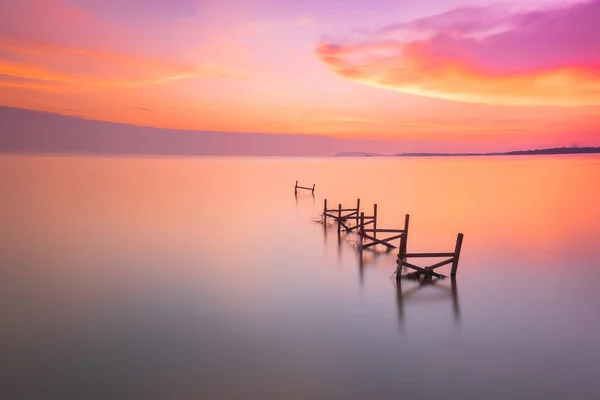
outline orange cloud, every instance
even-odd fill
[[[196,65],[185,65],[160,61],[132,56],[59,46],[41,42],[17,40],[9,38],[0,38],[0,74],[14,78],[73,85],[73,84],[84,85],[89,88],[116,87],[137,87],[202,76],[233,77],[241,76],[242,72],[210,64]]]
[[[315,51],[318,58],[339,75],[367,85],[412,94],[466,102],[499,105],[575,106],[600,105],[600,55],[597,51],[600,41],[600,0],[557,9],[518,14],[504,14],[486,25],[481,22],[481,16],[490,14],[489,9],[464,9],[403,24],[397,24],[381,29],[354,42],[328,42],[320,44]]]
[[[460,101],[501,105],[542,105],[565,106],[600,105],[600,72],[594,67],[579,66],[543,69],[524,73],[490,73],[460,61],[438,57],[428,52],[428,47],[421,42],[392,45],[387,41],[343,47],[324,43],[315,50],[319,58],[338,74],[366,85],[399,91],[405,93]],[[378,57],[377,53],[387,52],[395,51],[396,57]]]

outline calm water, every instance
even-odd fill
[[[582,156],[501,158],[353,159],[150,159],[0,156],[0,397],[4,399],[92,398],[109,399],[273,398],[277,399],[338,398],[559,398],[600,399],[600,156]],[[396,252],[358,256],[353,235],[341,235],[313,222],[322,209],[323,199],[352,206],[359,196],[365,209],[379,204],[379,227],[402,228],[405,213],[412,215],[409,251],[452,251],[458,231],[466,236],[454,291],[450,279],[424,288],[407,281],[398,288],[394,278]],[[316,194],[293,195],[295,179],[306,185],[316,184]]]

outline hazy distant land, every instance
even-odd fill
[[[533,155],[547,155],[570,154],[595,154],[600,153],[600,147],[559,147],[557,148],[551,148],[527,150],[519,150],[503,152],[470,153],[428,153],[424,152],[414,153],[397,153],[389,155],[376,154],[372,153],[350,152],[341,152],[336,154],[337,157],[369,157],[373,156],[384,157],[423,157],[470,156],[498,156]]]
[[[465,148],[465,143],[436,143],[416,141],[338,138],[315,135],[246,133],[168,129],[92,120],[86,118],[0,106],[0,153],[17,154],[75,154],[109,156],[207,156],[309,156],[366,157],[400,156],[407,157],[446,156],[481,156],[547,154],[600,153],[600,147],[568,147],[532,150],[497,152],[459,152]],[[388,149],[404,149],[403,153],[383,154]],[[421,149],[431,149],[431,152],[422,152]]]

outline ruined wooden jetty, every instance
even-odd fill
[[[348,232],[354,230],[358,228],[359,217],[360,207],[360,199],[357,200],[356,208],[343,208],[341,203],[338,206],[338,208],[330,209],[327,208],[327,199],[324,199],[323,218],[323,222],[326,224],[328,217],[333,219],[337,222],[338,226],[338,232],[340,232],[342,227]],[[351,226],[349,220],[355,220],[355,226]]]
[[[396,247],[392,242],[408,234],[409,218],[408,213],[405,217],[405,224],[404,229],[399,229],[377,228],[378,205],[374,203],[372,215],[366,215],[360,211],[360,199],[357,199],[356,208],[343,208],[342,204],[338,204],[338,208],[327,209],[327,199],[324,199],[323,218],[325,225],[328,217],[333,219],[337,222],[338,228],[338,234],[343,228],[347,233],[356,229],[360,239],[360,249],[372,247],[379,244],[391,249]],[[386,234],[389,236],[382,238],[377,238],[377,233],[382,234]],[[355,225],[349,223],[354,219]],[[372,227],[367,226],[372,225]]]
[[[300,186],[298,184],[298,180],[296,180],[295,189],[295,194],[297,194],[299,188],[300,189],[308,190],[311,191],[313,195],[314,194],[315,186],[315,184],[313,184],[312,188]]]
[[[359,238],[358,249],[361,250],[378,245],[386,246],[388,251],[396,247],[394,241],[399,240],[396,274],[400,280],[402,267],[406,267],[416,271],[401,277],[408,279],[430,280],[434,278],[444,278],[447,276],[433,271],[451,263],[451,277],[455,276],[457,272],[463,239],[463,234],[458,232],[454,252],[408,253],[407,249],[410,215],[405,214],[404,229],[397,229],[379,228],[377,224],[378,212],[377,204],[373,204],[373,215],[366,215],[361,209],[361,200],[357,198],[356,207],[344,208],[341,203],[335,208],[328,208],[328,200],[324,199],[322,221],[326,229],[328,218],[332,218],[337,224],[338,237],[343,229],[347,232],[356,231]],[[446,259],[429,266],[418,266],[406,260],[412,258],[444,258]],[[314,191],[314,184],[312,189],[298,186],[296,181],[296,189],[300,188]]]
[[[359,226],[360,248],[367,248],[378,244],[386,246],[390,250],[397,247],[391,243],[392,241],[407,237],[410,217],[408,213],[405,216],[405,224],[404,229],[399,229],[377,228],[377,204],[374,208],[373,227],[371,228],[364,228],[368,224],[365,219],[364,213],[361,212],[360,224]],[[377,238],[377,233],[389,235],[387,237]],[[369,241],[365,244],[365,240]]]
[[[396,274],[397,279],[401,278],[400,274],[402,266],[415,270],[413,277],[428,279],[434,277],[441,278],[445,277],[445,275],[437,273],[433,270],[452,263],[451,276],[455,276],[457,271],[460,255],[463,239],[463,233],[458,233],[454,252],[436,253],[407,253],[407,236],[402,236],[398,256]],[[430,266],[421,267],[405,261],[410,258],[446,258],[446,259]]]

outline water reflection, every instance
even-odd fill
[[[381,252],[371,248],[364,249],[358,246],[357,251],[358,264],[359,272],[359,281],[361,286],[364,286],[364,275],[365,267],[375,262],[374,261],[378,258],[384,255],[388,255],[393,252],[393,249],[387,249],[383,252]]]
[[[1,374],[0,381],[34,387],[45,376],[73,383],[103,398],[290,398],[351,398],[392,397],[401,392],[410,398],[509,398],[600,398],[597,376],[600,283],[599,254],[600,200],[600,158],[591,159],[578,157],[517,159],[488,158],[335,160],[209,159],[164,160],[158,159],[0,157],[0,277],[0,354],[12,372]],[[440,280],[420,288],[418,283],[403,281],[392,287],[396,250],[386,255],[381,248],[357,255],[355,234],[342,234],[336,247],[335,226],[321,227],[311,221],[321,210],[301,191],[292,203],[289,185],[301,172],[311,174],[326,196],[351,205],[359,195],[362,203],[381,205],[381,226],[402,226],[405,211],[413,216],[409,247],[425,251],[443,249],[459,230],[469,238],[459,267],[461,305],[455,281]],[[49,385],[43,393],[48,399],[69,397]],[[402,176],[402,185],[391,185],[380,175]],[[577,265],[579,274],[564,274],[569,265]],[[407,335],[398,335],[398,318]],[[36,398],[40,396],[7,396],[3,398]],[[148,392],[132,393],[139,385]]]
[[[295,199],[296,205],[298,205],[298,201],[299,197],[302,198],[312,198],[312,202],[314,205],[315,201],[315,197],[314,193],[300,193],[300,194],[296,192],[294,195]]]
[[[457,284],[455,275],[449,278],[416,279],[401,275],[400,279],[395,279],[399,322],[402,329],[404,326],[405,315],[404,310],[405,304],[408,300],[411,302],[418,302],[434,300],[434,302],[451,300],[455,325],[460,325],[461,318]],[[419,297],[420,291],[426,288],[431,288],[438,289],[438,293],[441,297]],[[450,279],[450,286],[440,283]]]

